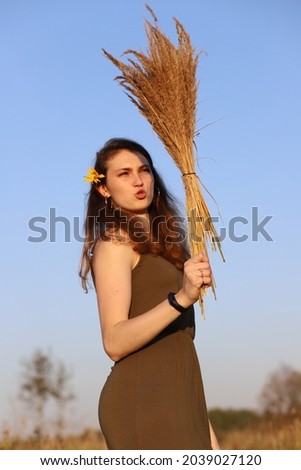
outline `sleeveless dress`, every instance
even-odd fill
[[[200,368],[193,341],[195,332],[194,310],[191,306],[186,313],[182,314],[147,345],[114,364],[100,395],[99,404],[99,421],[108,449],[116,450],[199,449],[211,449],[208,418]],[[138,316],[162,302],[170,291],[177,292],[182,286],[182,273],[173,264],[161,257],[150,254],[143,254],[132,272],[132,301],[129,314],[129,319]]]

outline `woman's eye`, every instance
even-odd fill
[[[144,167],[142,171],[150,173],[150,169],[146,167],[145,168]]]

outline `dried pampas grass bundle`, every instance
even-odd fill
[[[128,58],[128,63],[121,62],[103,49],[105,56],[120,70],[121,74],[115,78],[125,90],[127,95],[151,125],[182,174],[186,197],[186,211],[189,222],[188,226],[191,254],[195,254],[202,251],[208,254],[206,245],[209,241],[214,251],[218,248],[224,261],[220,240],[212,220],[200,186],[201,182],[195,171],[194,144],[194,138],[196,134],[196,116],[198,83],[196,79],[196,74],[199,56],[203,51],[196,53],[189,36],[180,22],[174,18],[178,40],[178,46],[173,45],[167,36],[161,32],[158,26],[158,21],[150,7],[146,5],[154,21],[154,25],[145,19],[145,29],[148,41],[148,54],[132,50],[125,50],[124,55],[129,55],[135,58]],[[205,290],[201,288],[200,299],[200,305],[203,316],[204,312],[203,294]],[[213,278],[212,289],[215,296],[215,283]]]

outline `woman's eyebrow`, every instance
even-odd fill
[[[114,171],[114,173],[116,173],[122,171],[132,171],[133,168],[131,167],[123,167],[121,168],[120,168]],[[147,164],[140,165],[138,169],[146,168],[150,168],[151,167]]]
[[[120,168],[114,171],[115,173],[121,171],[129,171],[132,169],[129,167],[122,167],[124,168]]]

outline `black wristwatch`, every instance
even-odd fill
[[[174,292],[169,292],[167,297],[170,305],[172,306],[178,311],[182,313],[185,313],[187,310],[188,309],[182,306],[176,301],[175,294]]]

